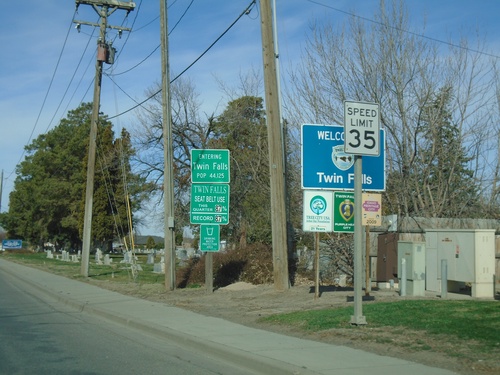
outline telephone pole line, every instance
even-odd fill
[[[266,118],[267,122],[270,172],[271,206],[272,239],[273,255],[273,273],[275,290],[282,291],[289,289],[287,232],[287,220],[285,195],[284,153],[283,136],[281,126],[278,82],[274,42],[272,14],[270,0],[260,0],[262,44],[264,71]]]
[[[101,28],[98,41],[95,78],[94,83],[93,105],[88,154],[86,191],[85,196],[85,207],[82,250],[81,275],[88,277],[89,259],[91,243],[92,211],[93,201],[95,166],[96,143],[99,115],[102,74],[103,63],[112,64],[114,59],[114,50],[109,43],[106,42],[106,29],[108,28],[107,21],[108,17],[118,9],[125,10],[129,12],[135,9],[135,3],[131,2],[123,2],[115,0],[74,0],[77,7],[82,4],[91,5],[100,17],[100,22],[97,24],[75,20],[78,29],[83,24]],[[110,27],[116,29],[130,31],[128,28]]]
[[[165,289],[172,291],[176,288],[175,271],[176,262],[175,243],[174,203],[173,162],[173,150],[170,95],[170,69],[168,51],[168,29],[167,0],[160,0],[161,58],[162,90],[162,115],[163,131],[164,153],[164,177],[163,188],[164,210],[164,233]]]
[[[3,193],[3,178],[4,172],[2,168],[0,179],[0,214],[1,212],[2,195]]]

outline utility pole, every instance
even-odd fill
[[[101,18],[99,24],[79,21],[74,21],[77,25],[77,29],[83,24],[101,28],[98,41],[95,78],[94,83],[93,106],[88,153],[86,189],[82,252],[81,269],[81,275],[88,277],[88,273],[91,241],[92,214],[95,167],[96,143],[99,116],[102,73],[103,62],[112,63],[110,59],[110,55],[114,55],[112,48],[106,41],[107,18],[118,9],[122,9],[128,12],[132,11],[135,7],[135,3],[131,2],[123,2],[115,0],[75,0],[77,7],[82,4],[91,5]],[[130,29],[110,26],[113,28],[129,31]]]
[[[162,84],[162,114],[164,150],[164,181],[163,185],[164,211],[164,223],[165,279],[165,286],[166,290],[175,290],[175,269],[176,261],[175,248],[174,215],[173,150],[171,116],[170,87],[170,70],[168,52],[168,25],[167,0],[160,0],[160,18],[161,40],[161,62]]]
[[[2,168],[0,179],[0,214],[1,212],[2,195],[3,193],[3,176],[4,172]]]
[[[272,230],[273,262],[273,271],[275,290],[282,291],[289,289],[287,236],[287,220],[285,198],[285,186],[283,140],[279,109],[279,101],[278,82],[272,22],[272,15],[271,4],[269,0],[260,0],[261,10],[261,24],[265,93],[266,115],[268,134],[270,177],[270,193]]]

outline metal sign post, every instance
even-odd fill
[[[355,157],[354,202],[359,202],[354,204],[354,266],[354,314],[351,318],[350,324],[363,325],[367,324],[366,319],[362,312],[362,255],[363,245],[362,220],[360,220],[362,216],[362,187],[362,157],[357,155]]]
[[[380,114],[379,105],[375,103],[354,102],[344,101],[344,135],[345,139],[344,148],[344,152],[354,156],[354,215],[355,219],[354,224],[354,314],[351,318],[351,324],[360,325],[367,324],[366,319],[363,315],[362,310],[362,281],[363,263],[362,259],[363,251],[362,199],[362,155],[372,156],[376,156],[380,155]]]

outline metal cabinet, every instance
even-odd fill
[[[467,229],[463,230],[441,229],[426,229],[426,290],[441,292],[441,261],[445,259],[447,264],[448,290],[455,291],[468,283],[471,287],[471,296],[481,298],[494,298],[495,251],[495,231],[486,229]]]
[[[406,295],[417,296],[425,296],[426,263],[425,243],[421,242],[405,241],[398,241],[398,276],[400,280],[400,288],[405,284],[406,286]],[[406,283],[403,283],[401,279],[403,276],[403,267],[406,275]]]

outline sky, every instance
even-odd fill
[[[8,211],[9,195],[14,187],[16,165],[24,159],[24,148],[40,135],[55,127],[68,111],[75,109],[83,102],[92,102],[97,29],[82,24],[78,33],[74,20],[98,23],[98,16],[92,6],[81,4],[77,11],[74,0],[25,0],[21,2],[5,2],[0,13],[0,47],[2,52],[0,62],[0,168],[3,172],[1,212]],[[129,14],[119,9],[109,17],[108,24],[132,28],[131,32],[124,31],[120,39],[116,30],[108,30],[108,40],[114,40],[117,56],[115,64],[105,66],[105,73],[112,75],[112,80],[105,76],[102,83],[101,110],[112,117],[130,109],[140,102],[147,98],[146,91],[161,81],[160,28],[159,13],[161,0],[135,0],[136,8]],[[262,56],[259,0],[248,14],[243,15],[201,59],[182,75],[194,83],[204,110],[208,113],[221,112],[224,108],[226,99],[218,84],[218,79],[233,86],[239,82],[239,77],[252,69],[262,70]],[[244,11],[251,4],[251,0],[168,0],[169,52],[170,74],[173,79],[200,56]],[[498,23],[500,0],[406,0],[411,25],[425,37],[436,43],[440,41],[458,44],[461,36],[479,37],[485,41],[486,51],[494,55],[500,55],[500,36]],[[379,5],[379,0],[275,0],[280,65],[282,73],[298,62],[303,51],[307,34],[313,22],[339,24],[346,23],[352,14],[370,21]],[[113,119],[116,135],[124,127],[128,129],[136,122],[136,111],[132,110]],[[161,225],[147,224],[141,231],[145,234],[161,233]]]

